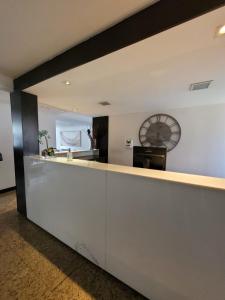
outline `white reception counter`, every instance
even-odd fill
[[[74,160],[70,162],[63,158],[42,159],[38,157],[25,157],[26,198],[27,204],[27,215],[29,219],[43,228],[84,256],[152,300],[218,300],[225,299],[225,286],[224,282],[225,266],[225,180],[216,178],[135,168],[81,160]]]

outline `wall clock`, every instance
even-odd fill
[[[181,136],[181,128],[179,124],[176,119],[169,115],[160,113],[161,114],[156,114],[151,116],[143,122],[140,128],[139,133],[139,138],[141,145],[146,147],[153,146],[162,147],[166,147],[168,152],[175,148],[179,141]]]

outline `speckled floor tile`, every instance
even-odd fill
[[[48,288],[43,280],[37,280],[35,275],[22,261],[21,264],[15,266],[15,270],[12,272],[8,271],[8,273],[4,280],[5,281],[0,280],[0,299],[4,300],[13,299],[42,299],[43,295],[47,292]]]
[[[43,294],[47,292],[48,288],[44,282],[40,280],[36,280],[35,274],[32,271],[23,261],[23,260],[11,250],[7,252],[1,253],[0,258],[0,299],[4,300],[13,299],[36,299],[40,298]]]
[[[66,276],[72,272],[72,270],[79,268],[81,264],[81,259],[71,250],[60,244],[60,247],[56,245],[55,247],[50,247],[45,250],[44,254],[31,246],[30,247],[26,247],[21,251],[19,251],[19,256],[22,257],[25,262],[32,270],[36,276],[46,282],[47,286],[51,288],[57,285],[64,280]]]
[[[46,294],[47,300],[119,300],[117,299],[126,300],[146,300],[146,298],[140,295],[136,292],[125,285],[124,284],[91,263],[87,261],[85,261],[81,268],[72,272],[63,282],[52,291]]]
[[[87,300],[142,300],[146,299],[110,275],[103,271],[68,247],[34,224],[30,222],[17,213],[16,208],[15,193],[13,192],[0,195],[0,300]]]
[[[15,193],[13,192],[7,192],[9,193],[0,194],[0,213],[12,210],[15,208]]]

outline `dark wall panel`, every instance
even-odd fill
[[[13,128],[14,148],[15,172],[16,182],[17,204],[17,209],[22,215],[26,216],[26,201],[25,188],[24,167],[24,163],[23,159],[24,155],[39,154],[38,131],[38,118],[37,97],[34,95],[18,91],[14,91],[16,92],[11,93],[11,108]]]
[[[93,135],[96,140],[96,146],[98,150],[99,148],[99,161],[102,162],[107,163],[108,161],[108,124],[109,120],[108,116],[104,116],[102,117],[97,117],[93,118]]]

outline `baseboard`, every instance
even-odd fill
[[[14,186],[12,187],[0,190],[0,194],[8,192],[13,191],[16,189],[16,186]]]

